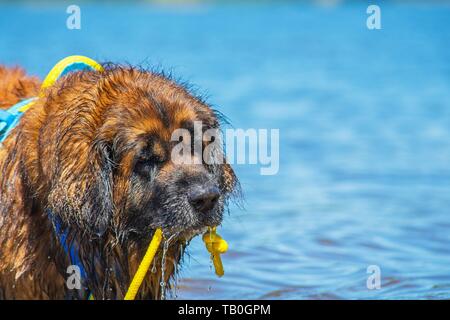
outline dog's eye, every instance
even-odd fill
[[[159,165],[163,164],[163,159],[156,155],[152,155],[148,157],[139,157],[136,162],[135,167],[136,172],[142,175],[148,175],[151,171],[153,169]]]
[[[156,155],[152,155],[148,156],[139,158],[139,160],[137,161],[149,164],[156,165],[160,164],[164,161],[163,160],[160,156]]]

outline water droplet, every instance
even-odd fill
[[[176,237],[177,234],[176,233],[172,235],[168,238],[168,239],[164,241],[163,248],[162,260],[161,265],[161,280],[160,284],[161,292],[161,300],[164,300],[165,298],[165,289],[166,285],[165,278],[166,255],[168,250],[169,245],[172,239]]]

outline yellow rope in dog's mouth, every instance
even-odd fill
[[[141,285],[148,271],[158,249],[163,237],[162,231],[159,227],[155,232],[155,233],[139,266],[134,276],[126,294],[123,300],[134,300]],[[214,265],[216,274],[220,277],[224,275],[224,270],[220,255],[224,253],[228,250],[228,244],[221,236],[216,233],[216,227],[212,227],[202,236],[207,249],[211,254],[211,258]]]
[[[144,256],[133,278],[126,294],[123,300],[134,300],[141,285],[147,273],[163,238],[162,230],[159,227],[155,232]],[[221,236],[216,233],[216,227],[212,227],[202,236],[207,250],[211,253],[211,259],[212,259],[216,274],[220,277],[224,275],[224,270],[220,255],[224,253],[228,250],[228,244]]]
[[[123,300],[134,300],[145,277],[148,271],[162,240],[163,236],[162,230],[159,227],[155,232],[152,239],[142,260],[133,278],[126,294]],[[202,238],[208,251],[211,255],[216,275],[220,277],[224,276],[224,270],[220,254],[225,253],[228,249],[228,244],[216,231],[216,227],[210,227],[208,231],[204,233]],[[90,300],[94,300],[94,297],[91,293],[88,298]]]
[[[155,232],[152,239],[142,260],[136,272],[132,281],[124,298],[124,300],[134,300],[140,287],[157,251],[160,244],[162,240],[162,231],[159,227]]]
[[[158,249],[163,237],[162,231],[159,227],[155,232],[155,233],[139,266],[136,272],[125,296],[123,300],[134,300],[141,285],[148,271]],[[210,255],[214,265],[216,274],[220,277],[224,275],[224,270],[220,255],[224,253],[228,250],[228,244],[221,236],[216,233],[216,227],[212,227],[203,236],[203,240]]]
[[[224,253],[228,250],[228,244],[221,236],[216,233],[216,227],[211,227],[203,236],[203,240],[205,244],[206,248],[211,254],[211,259],[213,263],[215,270],[216,275],[220,277],[224,276],[224,271],[222,261],[220,255]]]
[[[123,300],[134,300],[145,277],[148,271],[156,253],[162,240],[163,236],[162,230],[159,227],[155,232],[152,239],[142,260],[132,280],[125,296]],[[93,294],[89,294],[88,300],[95,300]]]

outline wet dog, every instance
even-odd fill
[[[193,236],[205,231],[207,227],[219,225],[229,199],[236,189],[237,181],[232,169],[225,161],[205,162],[203,154],[193,151],[186,157],[197,161],[173,161],[173,147],[181,144],[190,146],[199,139],[201,151],[207,150],[207,158],[224,159],[223,148],[216,147],[208,148],[213,141],[192,135],[182,136],[174,142],[173,132],[180,129],[193,134],[194,123],[201,122],[202,132],[212,129],[220,130],[220,116],[201,99],[163,74],[130,67],[108,65],[103,72],[85,71],[68,74],[42,93],[30,110],[25,113],[17,126],[7,137],[0,149],[0,299],[43,299],[86,298],[90,292],[97,299],[122,299],[156,228],[162,227],[166,238],[173,238],[167,250],[163,273],[161,266],[162,249],[158,251],[153,272],[147,277],[139,292],[138,299],[158,299],[161,294],[160,282],[168,282],[177,269],[185,247]],[[26,76],[22,70],[0,67],[0,108],[5,109],[25,98],[39,95],[39,80]],[[76,247],[80,262],[86,274],[80,290],[70,290],[67,285],[67,267],[74,263],[62,246],[55,230],[55,218],[67,235],[67,242]]]

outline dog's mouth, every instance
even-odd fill
[[[152,230],[159,228],[163,231],[164,238],[168,238],[174,236],[175,239],[186,241],[189,241],[196,236],[205,233],[210,228],[216,227],[222,223],[223,213],[223,207],[219,204],[213,208],[210,212],[200,212],[192,208],[184,206],[181,203],[178,207],[172,208],[160,208],[149,223]]]
[[[180,235],[180,239],[182,239],[186,241],[189,241],[196,236],[204,233],[210,228],[206,226],[205,226],[194,229],[182,231]]]
[[[186,229],[174,228],[169,228],[163,229],[163,233],[164,239],[174,239],[171,241],[175,241],[188,242],[197,236],[203,234],[208,231],[210,227],[206,226],[198,226],[190,228]]]

